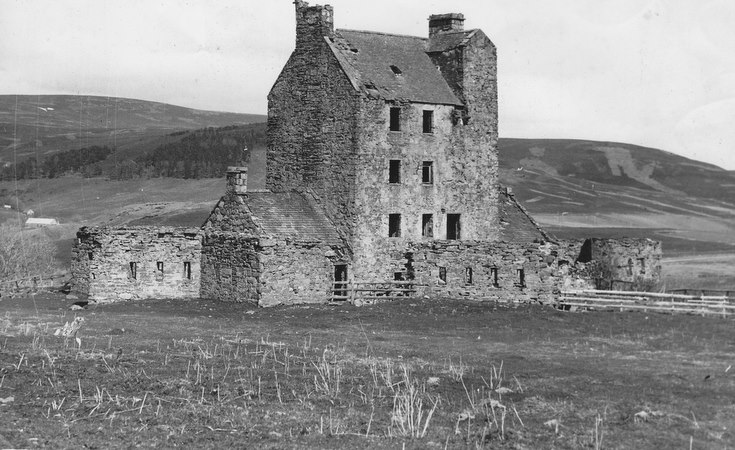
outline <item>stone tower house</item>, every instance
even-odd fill
[[[358,279],[391,279],[404,268],[390,265],[391,253],[402,252],[408,242],[440,240],[492,241],[499,239],[497,169],[497,91],[495,46],[481,30],[464,30],[462,14],[433,15],[429,20],[428,38],[349,30],[334,30],[332,6],[312,6],[296,0],[296,46],[269,94],[267,174],[266,185],[271,192],[298,192],[314,198],[345,241],[352,256],[351,273]]]
[[[345,300],[364,301],[356,297],[366,284],[389,285],[385,292],[372,292],[378,302],[397,286],[411,286],[395,295],[429,295],[487,300],[551,302],[562,287],[591,285],[594,280],[584,274],[584,263],[606,259],[620,281],[629,283],[640,277],[659,278],[661,245],[649,240],[585,240],[559,242],[544,232],[508,191],[498,187],[497,56],[495,46],[481,30],[464,30],[462,14],[431,15],[427,38],[334,28],[332,6],[315,6],[296,0],[296,47],[268,95],[268,137],[266,190],[248,189],[248,167],[230,167],[226,190],[201,229],[166,228],[80,229],[73,251],[72,266],[76,290],[98,300],[142,298],[204,298],[269,305]]]

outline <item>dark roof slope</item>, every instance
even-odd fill
[[[540,226],[528,213],[522,205],[510,194],[503,190],[499,195],[499,217],[501,232],[500,240],[510,242],[532,242],[536,240],[543,241],[553,241],[555,240],[544,230]]]
[[[337,30],[333,42],[327,42],[355,88],[368,94],[389,100],[404,100],[413,102],[455,105],[462,105],[427,54],[428,39],[408,36],[349,30]]]
[[[300,194],[293,193],[248,192],[245,201],[251,212],[251,219],[262,231],[267,236],[278,238],[287,238],[299,241],[320,242],[335,244],[341,243],[339,236],[335,228],[329,220]]]

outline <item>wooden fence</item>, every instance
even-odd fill
[[[579,308],[593,310],[618,310],[623,311],[628,310],[653,311],[673,313],[682,313],[704,315],[715,315],[725,317],[735,316],[735,298],[724,296],[686,295],[682,294],[618,291],[582,290],[578,291],[563,291],[556,306],[560,309],[570,309]]]
[[[411,281],[387,281],[385,282],[335,282],[331,291],[330,301],[337,303],[342,302],[351,302],[349,303],[362,302],[368,304],[386,301],[410,298],[416,296],[421,285]]]
[[[40,290],[46,290],[62,286],[69,278],[69,274],[60,274],[58,275],[38,275],[29,277],[10,280],[0,280],[0,293],[10,295],[20,293],[36,292]]]

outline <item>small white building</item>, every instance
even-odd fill
[[[58,220],[53,218],[35,218],[31,217],[26,220],[25,225],[29,227],[41,227],[48,226],[59,225]]]

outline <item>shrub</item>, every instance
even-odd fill
[[[55,251],[54,245],[47,236],[40,232],[23,230],[18,227],[3,223],[0,227],[0,280],[10,280],[42,274],[52,269],[54,264],[53,256]]]

